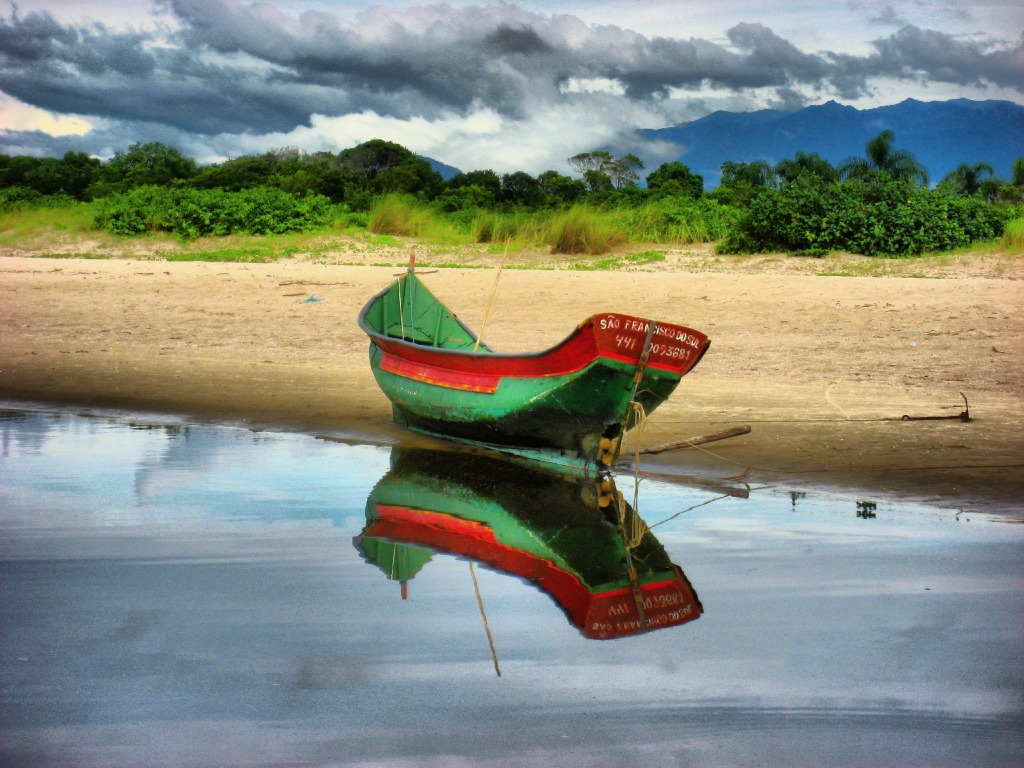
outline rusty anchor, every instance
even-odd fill
[[[965,423],[972,421],[970,414],[968,400],[962,391],[960,394],[964,401],[964,409],[959,415],[937,416],[918,416],[902,415],[902,421],[935,420],[948,420],[957,419]]]

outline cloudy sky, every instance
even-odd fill
[[[913,99],[1005,99],[1024,104],[1024,4],[1017,0],[844,0],[828,3],[785,0],[534,0],[427,3],[404,0],[380,5],[341,0],[0,0],[0,153],[56,156],[73,149],[106,158],[136,142],[162,141],[206,163],[283,146],[335,151],[379,137],[463,169],[492,168],[497,171],[565,169],[568,155],[601,147],[641,155],[649,167],[678,154],[678,148],[642,145],[632,131],[678,124],[720,109],[745,111],[767,107],[793,108],[833,100],[863,108]]]

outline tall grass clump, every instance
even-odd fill
[[[634,208],[623,209],[616,214],[633,242],[658,242],[682,245],[722,240],[732,232],[742,215],[741,210],[713,199],[703,198],[696,200],[678,197],[665,197]]]
[[[368,228],[370,232],[403,237],[419,237],[434,243],[451,244],[461,244],[469,241],[470,237],[455,224],[409,195],[389,194],[375,200],[370,209],[368,217]]]
[[[1024,218],[1019,218],[1010,221],[1006,224],[1000,244],[1003,248],[1017,253],[1024,252]]]
[[[542,211],[516,211],[510,212],[482,211],[472,220],[473,236],[477,243],[503,243],[510,242],[520,245],[545,240],[547,218]]]
[[[596,254],[605,253],[626,241],[626,236],[614,221],[612,214],[600,211],[585,205],[577,205],[562,213],[555,215],[550,224],[547,241],[552,247],[552,253],[571,254]]]
[[[387,234],[399,236],[420,236],[427,227],[432,214],[424,207],[418,204],[414,197],[392,194],[377,198],[370,208],[368,219],[368,229],[375,234]]]

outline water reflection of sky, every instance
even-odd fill
[[[388,450],[324,442],[309,437],[168,424],[154,428],[59,414],[0,417],[0,604],[3,618],[0,759],[4,764],[147,765],[421,765],[1012,764],[1024,755],[1024,527],[972,514],[877,499],[876,518],[857,518],[856,499],[785,488],[754,490],[748,499],[725,497],[656,525],[654,532],[697,590],[706,613],[688,625],[617,641],[588,641],[572,628],[550,597],[518,579],[476,568],[504,676],[495,678],[468,567],[458,559],[436,555],[412,581],[410,600],[401,601],[397,585],[361,559],[351,542],[364,526],[367,495],[389,468]],[[651,525],[716,496],[717,492],[644,481],[639,511]]]

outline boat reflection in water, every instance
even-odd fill
[[[599,639],[617,638],[686,623],[699,617],[703,608],[681,569],[670,561],[663,547],[610,480],[578,479],[535,471],[503,460],[463,453],[394,448],[391,456],[392,467],[371,492],[366,505],[367,525],[353,542],[365,559],[402,584],[404,598],[408,583],[436,552],[454,555],[527,580],[552,597],[573,624],[587,637]]]

